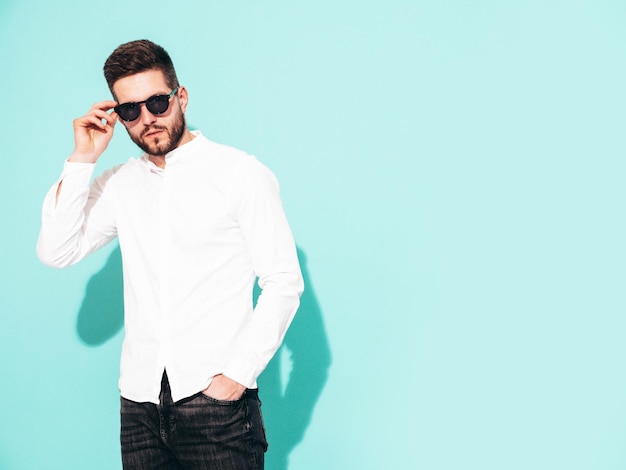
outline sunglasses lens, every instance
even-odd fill
[[[166,95],[158,95],[151,98],[146,101],[146,106],[149,111],[153,114],[157,115],[162,114],[168,110],[169,104],[169,97]]]
[[[136,120],[140,113],[140,106],[135,103],[127,103],[119,106],[115,108],[115,110],[122,120],[126,121],[131,121]]]

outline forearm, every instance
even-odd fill
[[[282,344],[285,335],[296,313],[304,286],[297,259],[290,269],[260,278],[259,282],[262,290],[251,318],[245,329],[240,333],[230,353],[228,362],[223,373],[227,376],[246,386],[251,387]]]

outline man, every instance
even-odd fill
[[[255,381],[279,347],[298,306],[303,284],[294,243],[280,200],[277,181],[271,172],[254,158],[238,150],[209,141],[198,131],[191,132],[184,123],[189,92],[179,84],[171,59],[163,48],[143,39],[118,46],[104,64],[104,74],[114,99],[95,103],[87,113],[73,122],[75,146],[60,178],[46,196],[37,251],[42,262],[55,267],[70,266],[117,237],[122,251],[125,303],[125,337],[122,349],[120,382],[122,462],[125,469],[262,469],[266,442]],[[119,120],[130,137],[145,153],[105,172],[89,184],[96,162],[107,147]],[[253,310],[252,289],[257,276],[262,292]]]

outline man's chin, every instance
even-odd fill
[[[172,146],[170,142],[160,143],[148,143],[143,140],[139,142],[135,142],[144,152],[152,156],[159,157],[163,157],[172,150]]]

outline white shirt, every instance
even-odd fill
[[[167,154],[165,169],[160,169],[144,155],[108,170],[89,186],[95,165],[66,162],[61,178],[46,195],[37,252],[42,262],[55,267],[64,267],[75,263],[117,237],[122,251],[124,285],[125,331],[121,360],[120,390],[123,397],[134,401],[158,403],[162,373],[166,368],[174,402],[206,389],[216,374],[223,374],[251,389],[256,387],[256,380],[278,348],[298,307],[303,284],[294,242],[282,208],[277,181],[273,174],[253,157],[233,148],[211,142],[195,130],[195,139]],[[252,290],[256,276],[262,291],[253,311]],[[62,180],[62,187],[57,199],[57,187]]]

